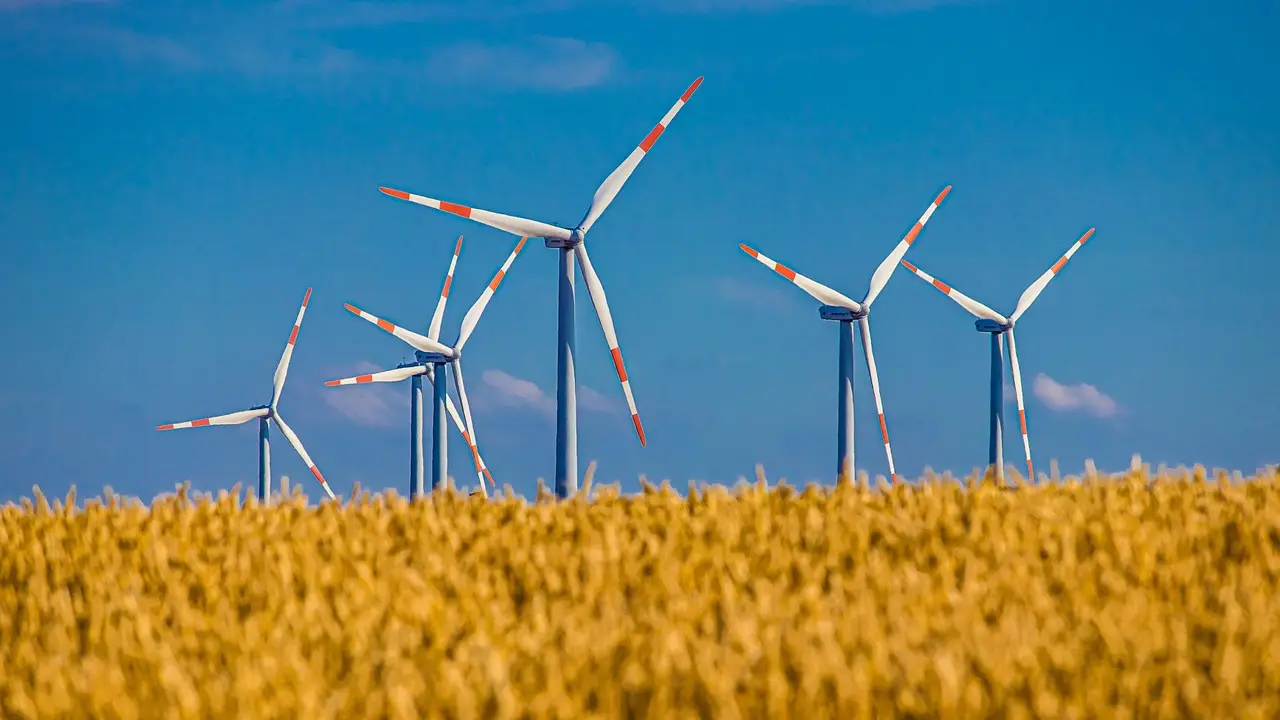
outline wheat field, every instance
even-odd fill
[[[1273,468],[1241,482],[1195,470],[1152,472],[1144,468],[1119,477],[1091,476],[1009,489],[975,476],[962,482],[945,475],[894,488],[862,482],[798,489],[760,479],[734,487],[692,486],[683,494],[647,484],[637,497],[599,486],[568,502],[507,496],[485,501],[447,491],[410,505],[403,496],[359,494],[310,507],[298,491],[265,507],[235,491],[193,498],[184,488],[147,506],[112,496],[90,501],[32,499],[0,508],[0,715],[6,718],[511,718],[626,717],[815,718],[964,717],[1046,718],[1143,717],[1272,718],[1280,716],[1280,476]]]

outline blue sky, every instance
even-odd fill
[[[452,341],[462,316],[516,242],[510,235],[378,194],[382,184],[564,225],[576,224],[596,188],[699,74],[707,79],[591,233],[592,258],[607,290],[650,446],[636,442],[599,326],[580,285],[578,313],[581,466],[597,458],[601,480],[734,481],[760,461],[774,478],[831,480],[835,451],[836,327],[819,319],[815,302],[737,250],[741,241],[858,299],[873,270],[945,184],[955,188],[906,258],[1006,315],[1021,292],[1089,226],[1098,230],[1017,326],[1033,453],[1038,465],[1124,467],[1133,451],[1150,461],[1250,469],[1280,461],[1276,305],[1267,270],[1280,261],[1275,229],[1280,223],[1280,57],[1276,3],[1241,0],[1228,15],[1203,2],[1142,3],[902,0],[690,0],[220,3],[0,0],[0,91],[5,98],[0,146],[0,297],[6,305],[0,361],[0,497],[103,487],[147,497],[187,480],[208,491],[256,477],[255,425],[158,433],[155,425],[237,410],[269,401],[272,375],[305,288],[315,287],[280,408],[335,488],[407,486],[408,385],[325,389],[323,381],[397,363],[409,353],[399,342],[342,310],[346,301],[423,331],[458,234],[466,234],[443,336]],[[899,471],[915,477],[927,467],[964,473],[986,461],[988,345],[959,306],[899,269],[870,316],[888,424]],[[515,264],[467,348],[467,374],[483,451],[497,479],[526,494],[554,471],[555,253],[532,242]],[[856,415],[858,466],[879,474],[887,470],[860,351]],[[306,467],[278,440],[274,469],[303,482]],[[464,445],[452,434],[452,469],[466,478]],[[1017,437],[1006,442],[1006,461],[1022,466]]]

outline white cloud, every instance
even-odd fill
[[[367,427],[384,428],[405,425],[409,422],[409,402],[408,380],[395,383],[374,383],[352,386],[325,387],[321,389],[323,399],[328,405],[349,420]],[[351,365],[331,370],[332,379],[371,373],[386,369],[367,361],[362,361]]]
[[[1035,375],[1033,383],[1033,394],[1050,409],[1058,412],[1083,411],[1100,418],[1107,418],[1115,415],[1120,411],[1120,407],[1113,399],[1090,384],[1084,383],[1065,385],[1042,373]]]
[[[553,393],[548,393],[531,381],[511,375],[500,370],[490,369],[483,371],[481,378],[485,393],[476,398],[476,404],[533,409],[545,415],[554,417],[556,410],[556,401]],[[594,390],[579,383],[577,392],[578,408],[585,411],[612,414],[620,411],[622,405]]]
[[[796,306],[797,299],[805,297],[797,288],[794,292],[786,292],[787,288],[768,284],[763,281],[750,282],[731,277],[716,277],[707,282],[699,280],[699,286],[708,288],[720,298],[735,304],[746,304],[768,310],[791,309]],[[781,278],[775,278],[782,282]]]
[[[508,89],[522,88],[552,91],[571,91],[599,85],[611,78],[621,64],[618,53],[607,44],[560,37],[536,37],[517,45],[498,45],[474,42],[460,43],[445,47],[432,53],[428,66],[431,77],[437,82],[463,85],[481,83],[487,86]]]

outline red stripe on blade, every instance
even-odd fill
[[[647,153],[666,128],[660,123],[656,125],[644,139],[639,146],[641,150]]]
[[[442,201],[440,204],[440,209],[447,212],[466,218],[470,218],[472,210],[470,207]]]

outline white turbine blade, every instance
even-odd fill
[[[969,297],[918,268],[904,259],[899,262],[909,270],[941,291],[973,315],[982,319],[988,319],[1003,325],[1009,323],[1006,318],[983,304]]]
[[[872,277],[867,295],[862,303],[865,307],[869,307],[888,282],[899,263],[933,214],[950,191],[952,186],[948,185],[939,194],[908,233],[878,267]]]
[[[568,240],[573,236],[569,230],[533,220],[483,210],[384,187],[378,189],[386,195],[447,212],[498,229],[522,236]]]
[[[257,409],[241,411],[228,414],[190,421],[171,424],[160,425],[155,428],[160,431],[220,425],[233,425],[242,424],[253,419],[266,416],[270,413],[266,407]]]
[[[330,498],[336,500],[337,498],[318,468],[308,454],[296,434],[285,422],[278,412],[273,413],[273,419],[283,434],[307,466],[312,474],[322,486]]]
[[[275,408],[287,376],[288,369],[302,321],[306,311],[312,289],[308,288],[306,292],[300,309],[292,329],[284,351],[273,376],[273,393],[270,406]]]
[[[1050,282],[1069,260],[1091,236],[1096,228],[1090,228],[1084,235],[1077,240],[1055,264],[1027,288],[1019,299],[1016,307],[1011,317],[1011,321],[1015,322],[1032,304]]]
[[[360,384],[375,382],[397,382],[427,372],[427,367],[422,365],[393,369],[325,382],[325,386],[331,387],[336,386]]]
[[[613,200],[639,164],[682,108],[689,100],[700,85],[704,78],[698,77],[687,89],[660,121],[622,163],[604,180],[595,193],[591,205],[579,226],[584,236]]]
[[[641,446],[646,446],[646,437],[638,413],[623,360],[604,289],[591,263],[584,242],[575,246],[575,253],[582,270],[582,274],[601,325],[612,357]]]
[[[455,358],[450,362],[454,373],[454,379],[462,405],[464,416],[471,441],[470,445],[479,480],[480,488],[485,489],[484,479],[485,480],[478,449],[478,440],[475,432],[470,410],[459,358]],[[487,490],[485,494],[487,498]]]
[[[836,291],[801,274],[775,261],[743,243],[738,246],[746,253],[794,284],[815,299],[826,305],[845,307],[856,312],[861,310],[861,304]]]
[[[455,349],[460,352],[474,330],[490,300],[506,275],[515,259],[525,245],[527,238],[522,237],[519,242],[491,281],[464,317]]]
[[[432,318],[427,336],[432,340],[438,340],[447,301],[463,241],[463,236],[459,234],[455,248],[437,305]]]
[[[450,358],[453,354],[453,350],[438,342],[361,310],[349,304],[343,304],[347,310],[387,331],[416,349],[427,352],[440,354]]]
[[[1011,370],[1012,372],[1022,438],[1027,465],[1029,481],[1034,482],[1035,478],[1031,455],[1024,403],[1024,399],[1018,357],[1016,351],[1016,346],[1012,327],[1006,333],[1009,350]]]
[[[863,317],[859,322],[864,353],[870,378],[883,441],[887,458],[889,471],[892,481],[896,484],[897,478],[885,418],[876,365],[873,352],[868,317]]]
[[[496,489],[496,484],[484,461],[459,415],[450,395],[448,395],[446,387],[446,409],[475,458],[477,459],[482,473]],[[434,375],[434,366],[429,366],[427,370],[428,379],[434,387],[435,380]],[[447,383],[447,379],[442,381]]]

